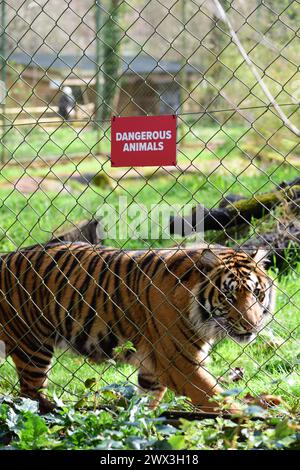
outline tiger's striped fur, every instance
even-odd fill
[[[140,387],[154,394],[153,406],[161,399],[167,386],[179,394],[189,396],[193,403],[207,410],[217,406],[210,398],[222,390],[214,378],[204,367],[204,360],[208,353],[208,347],[216,340],[228,335],[237,341],[248,340],[255,336],[273,308],[273,291],[272,282],[258,262],[258,252],[252,256],[229,249],[218,250],[198,249],[139,251],[124,251],[100,247],[78,242],[52,244],[42,247],[32,247],[5,255],[0,260],[0,340],[5,342],[8,355],[12,356],[19,375],[21,395],[39,400],[41,411],[47,411],[51,406],[41,390],[46,384],[54,349],[61,341],[65,341],[73,350],[97,362],[113,357],[115,348],[128,341],[132,342],[136,350],[123,353],[122,360],[139,367],[138,383]]]

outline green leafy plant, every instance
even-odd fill
[[[236,420],[222,417],[192,421],[182,419],[175,423],[169,421],[160,414],[169,409],[170,405],[165,404],[155,411],[149,409],[149,398],[144,396],[136,396],[128,385],[111,385],[110,390],[124,397],[122,402],[119,398],[111,408],[91,410],[86,409],[76,410],[74,406],[61,404],[61,410],[45,416],[38,415],[36,402],[26,399],[15,400],[4,398],[0,400],[0,449],[19,449],[23,450],[52,449],[122,449],[131,450],[152,449],[187,450],[202,449],[266,449],[300,449],[300,425],[299,416],[279,410],[264,410],[257,406],[247,406]]]

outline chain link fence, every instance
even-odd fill
[[[22,394],[47,401],[39,395],[48,375],[48,396],[57,401],[77,401],[89,397],[100,406],[120,399],[138,388],[152,392],[158,401],[169,390],[164,399],[177,405],[175,395],[186,396],[207,411],[217,407],[210,399],[215,392],[235,389],[236,398],[255,402],[259,399],[292,407],[299,405],[300,318],[299,313],[299,200],[300,196],[299,35],[300,3],[287,1],[160,0],[69,0],[10,0],[1,2],[0,56],[1,60],[0,275],[0,394]],[[111,118],[115,116],[167,115],[177,115],[177,166],[169,167],[112,168],[110,158]],[[274,307],[271,297],[277,291]]]

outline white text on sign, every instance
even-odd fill
[[[119,141],[125,142],[123,148],[123,152],[130,151],[128,152],[137,151],[164,151],[164,140],[170,140],[172,137],[172,130],[163,130],[161,131],[121,132],[116,132],[116,140]]]

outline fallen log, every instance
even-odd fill
[[[219,204],[219,207],[222,208],[234,202],[236,202],[245,198],[243,195],[229,194],[222,198]],[[284,181],[277,185],[275,189],[269,192],[272,192],[280,190],[289,187],[300,185],[300,177],[298,177],[293,180],[289,181],[288,182]]]
[[[50,243],[69,242],[73,242],[78,241],[87,242],[93,244],[97,244],[101,242],[99,226],[99,222],[94,219],[89,220],[85,220],[79,223],[77,226],[73,225],[72,228],[66,229],[60,233],[54,233],[54,235],[49,242]]]
[[[248,253],[253,253],[253,252],[261,249],[265,251],[264,262],[266,268],[275,267],[280,269],[281,273],[286,269],[291,269],[291,267],[300,261],[300,225],[292,222],[284,227],[279,227],[278,231],[267,232],[263,234],[258,234],[255,238],[251,238],[241,243],[232,244],[232,240],[231,238],[230,248]],[[204,242],[200,243],[192,243],[192,247],[209,248],[213,250],[217,253],[229,247],[226,244],[227,240],[225,239],[222,244]],[[189,243],[185,241],[178,246],[182,247],[189,247]]]
[[[281,189],[288,187],[290,187],[300,185],[300,177],[298,177],[293,180],[286,182],[284,181],[279,184],[276,189],[280,190]]]
[[[203,206],[199,205],[193,208],[191,215],[184,217],[179,216],[170,218],[170,233],[185,236],[191,233],[199,231],[198,227],[204,231],[211,230],[223,230],[245,224],[251,222],[252,218],[260,219],[281,203],[290,203],[300,197],[300,184],[294,186],[256,196],[249,199],[243,199],[230,203],[224,207],[208,209]]]
[[[251,238],[240,245],[236,244],[233,248],[247,250],[262,249],[266,251],[265,264],[267,268],[272,266],[280,269],[287,268],[291,268],[292,265],[300,261],[300,225],[295,222],[291,222],[286,226],[280,225],[277,230],[278,231],[267,232],[263,234],[258,234],[255,238]]]

